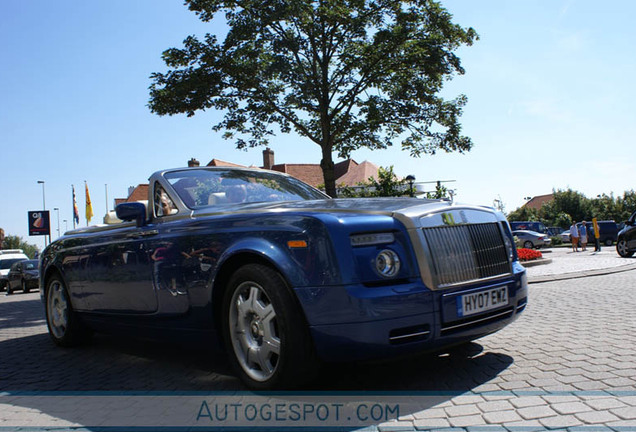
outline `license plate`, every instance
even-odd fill
[[[490,289],[474,293],[466,294],[457,297],[457,307],[458,315],[461,317],[467,316],[483,312],[507,305],[508,301],[508,297],[507,286]]]

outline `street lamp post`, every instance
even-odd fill
[[[37,183],[42,185],[42,189],[43,207],[43,211],[46,211],[45,196],[45,181],[39,180],[38,179]],[[47,245],[47,240],[45,235],[45,248]],[[50,232],[49,234],[49,243],[50,241]]]
[[[63,221],[65,224],[65,232],[68,231],[68,223],[67,219],[64,219]]]
[[[411,175],[408,175],[406,178],[407,183],[408,181],[409,187],[409,193],[410,197],[414,197],[414,194],[413,185],[416,179],[415,176]]]
[[[59,208],[55,207],[54,210],[56,211],[57,215],[57,236],[59,239],[60,235],[60,221],[59,212]]]

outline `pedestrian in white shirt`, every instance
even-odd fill
[[[574,220],[570,228],[570,235],[572,244],[572,248],[574,252],[578,252],[578,250],[579,232],[575,221]]]

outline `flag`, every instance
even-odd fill
[[[86,182],[85,183],[86,206],[86,212],[87,226],[90,221],[94,215],[91,202],[89,191],[88,187]]]
[[[74,185],[72,185],[72,189],[73,207],[73,220],[74,226],[75,228],[75,223],[79,224],[80,219],[79,218],[79,213],[77,205],[75,192],[74,187]]]

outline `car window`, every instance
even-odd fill
[[[178,213],[177,207],[174,202],[170,197],[163,187],[157,182],[154,189],[154,204],[155,216],[160,217],[170,215]]]
[[[34,270],[38,268],[38,262],[29,261],[24,263],[23,263],[25,271],[26,270]]]
[[[27,258],[15,258],[11,259],[8,259],[0,260],[0,269],[10,269],[10,268],[13,264],[17,262],[23,261]]]

